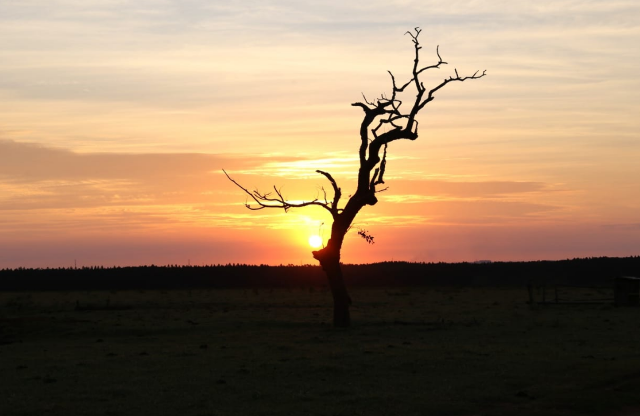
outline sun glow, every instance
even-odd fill
[[[311,236],[310,236],[308,241],[310,246],[314,248],[318,248],[322,246],[323,245],[323,241],[321,237],[317,235],[313,235]]]

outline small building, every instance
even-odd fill
[[[623,276],[615,279],[614,284],[614,297],[616,306],[638,306],[640,303],[640,278],[627,276]]]

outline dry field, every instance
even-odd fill
[[[0,415],[178,415],[182,416],[227,415],[594,415],[631,414],[640,404],[640,309],[597,305],[558,305],[529,308],[526,289],[430,288],[354,289],[353,328],[344,331],[330,328],[330,295],[323,289],[291,289],[36,293],[0,293]]]

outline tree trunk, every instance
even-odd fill
[[[350,327],[350,311],[351,299],[348,294],[341,269],[339,253],[331,253],[328,248],[313,252],[315,258],[319,260],[321,265],[327,276],[332,294],[334,303],[333,314],[333,327]]]
[[[350,311],[351,299],[347,291],[344,281],[340,264],[337,261],[336,263],[324,268],[328,278],[334,302],[333,315],[333,327],[350,327]]]

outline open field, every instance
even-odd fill
[[[0,415],[416,415],[543,415],[622,414],[640,405],[640,309],[597,305],[558,305],[529,308],[526,289],[456,288],[353,289],[353,329],[335,330],[330,327],[330,295],[323,289],[262,289],[40,293],[0,292]]]

